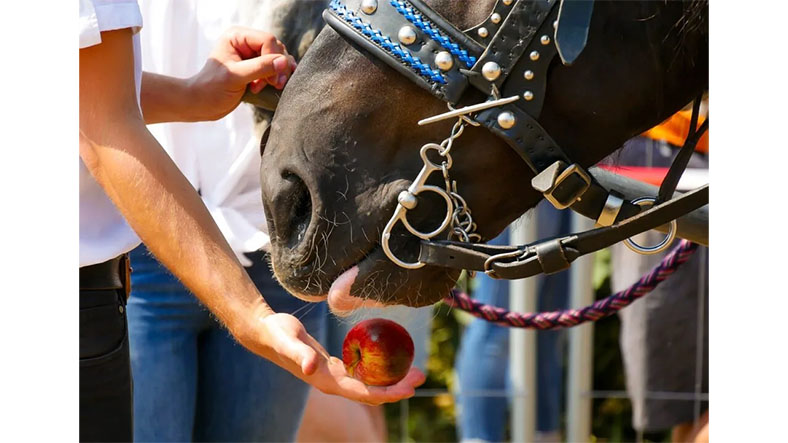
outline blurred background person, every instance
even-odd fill
[[[462,441],[503,441],[509,418],[509,397],[517,393],[511,392],[509,372],[509,333],[511,329],[474,317],[464,330],[455,366],[457,371],[458,383],[455,399],[458,409],[458,433]],[[537,441],[561,442],[561,417],[563,401],[563,378],[565,334],[562,330],[549,331],[537,331],[537,436]],[[553,275],[538,277],[538,311],[549,311],[566,308],[568,304],[569,272],[564,271]],[[569,233],[571,228],[571,211],[558,211],[548,201],[542,201],[536,209],[534,220],[537,224],[538,238],[545,238]],[[509,309],[509,280],[491,279],[483,273],[476,273],[476,286],[472,296],[480,302]],[[510,245],[509,227],[503,233],[489,243],[495,245]]]
[[[632,403],[632,427],[647,438],[661,433],[670,432],[672,441],[677,442],[708,440],[708,402],[697,399],[693,394],[707,395],[709,390],[708,371],[708,248],[700,247],[691,258],[647,296],[617,313],[621,321],[620,346],[625,371],[627,392]],[[626,143],[623,149],[603,162],[615,168],[623,168],[618,172],[639,171],[648,177],[650,168],[668,168],[690,129],[691,105],[661,124]],[[624,290],[657,265],[670,250],[652,255],[637,254],[620,243],[611,247],[611,290],[615,292]],[[699,141],[687,167],[708,171],[708,131]],[[639,245],[652,245],[661,241],[665,234],[655,231],[649,231],[633,238]],[[707,101],[703,102],[698,125],[703,123],[707,110]],[[653,183],[658,185],[661,181],[661,174]],[[690,188],[702,184],[694,182]]]

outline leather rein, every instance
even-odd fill
[[[456,118],[452,132],[442,143],[425,143],[420,152],[424,166],[410,187],[399,195],[397,207],[382,236],[382,246],[388,257],[402,268],[414,269],[429,265],[484,272],[494,278],[519,279],[542,273],[549,274],[566,269],[578,257],[626,240],[632,250],[646,254],[660,252],[669,246],[675,235],[676,219],[708,204],[708,184],[671,199],[697,142],[708,127],[708,119],[698,128],[697,123],[701,96],[694,101],[690,133],[670,168],[656,197],[627,200],[618,192],[606,189],[582,166],[574,162],[537,121],[544,102],[548,67],[556,55],[568,66],[579,56],[586,44],[593,5],[591,1],[545,0],[498,0],[486,21],[465,31],[458,29],[420,0],[362,0],[357,10],[351,10],[343,0],[332,0],[322,16],[332,28],[364,52],[381,60],[447,104],[449,112],[420,121],[419,125]],[[525,245],[500,247],[481,244],[471,212],[450,176],[452,145],[467,125],[483,126],[504,140],[535,173],[531,185],[558,209],[569,208],[595,221],[598,228]],[[419,231],[408,222],[407,213],[419,204],[419,193],[434,192],[445,200],[448,210],[441,224],[430,232]],[[409,262],[398,257],[389,244],[392,231],[399,223],[422,241],[417,261]],[[634,235],[666,224],[671,223],[670,235],[657,247],[642,247],[628,240]],[[426,184],[432,174],[442,174],[446,187]],[[486,102],[468,105],[476,89],[487,96]]]

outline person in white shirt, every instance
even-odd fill
[[[131,440],[131,382],[125,312],[125,295],[128,290],[125,254],[142,240],[150,250],[227,328],[242,345],[323,391],[372,404],[393,401],[412,396],[425,375],[414,369],[404,380],[391,387],[369,387],[347,375],[341,360],[330,356],[293,315],[274,312],[254,285],[195,190],[144,125],[155,122],[216,120],[235,109],[248,85],[254,93],[268,86],[282,88],[296,65],[273,35],[237,27],[222,35],[199,73],[184,79],[141,72],[138,33],[143,24],[136,0],[80,0],[79,100],[80,202],[80,440]]]
[[[132,290],[127,307],[131,361],[134,386],[134,439],[140,441],[294,441],[310,387],[283,369],[238,345],[227,331],[178,280],[141,245],[130,252]],[[270,118],[263,119],[256,129],[252,106],[241,105],[220,120],[195,123],[167,123],[150,125],[149,129],[202,198],[203,202],[252,280],[274,310],[295,315],[311,335],[322,344],[328,315],[326,303],[311,304],[292,296],[275,281],[265,252],[270,244],[264,217],[259,176],[261,135],[256,130],[267,129]],[[225,29],[231,26],[267,21],[266,31],[282,28],[278,37],[289,42],[302,34],[316,30],[310,23],[280,23],[283,10],[299,0],[291,0],[274,11],[268,3],[251,10],[242,1],[188,0],[140,0],[139,4],[145,24],[141,39],[143,69],[175,77],[186,77],[198,71]],[[309,12],[318,17],[326,6],[319,2],[310,2],[311,12],[300,5],[299,14]]]

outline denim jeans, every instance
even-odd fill
[[[509,328],[496,325],[481,319],[474,318],[463,334],[455,366],[458,374],[459,388],[456,399],[460,407],[458,429],[461,440],[504,441],[508,419],[508,398],[503,396],[488,396],[489,391],[506,391],[508,396],[512,395],[508,370],[509,362]],[[562,399],[563,337],[562,331],[537,331],[537,431],[548,432],[559,430]],[[540,277],[538,307],[540,311],[562,309],[568,305],[569,273],[564,271],[557,274]],[[509,306],[509,281],[492,279],[483,274],[477,274],[478,285],[472,293],[475,299],[485,303],[505,308]],[[569,211],[558,211],[545,202],[539,207],[538,218],[539,239],[569,233],[571,220]],[[509,245],[508,229],[489,244],[500,245]]]
[[[234,340],[205,307],[141,246],[131,252],[132,290],[128,305],[128,314],[134,394],[134,441],[294,441],[307,398],[309,386],[278,366],[248,351]],[[317,340],[322,341],[327,314],[325,303],[315,304],[303,302],[291,296],[275,282],[262,253],[247,254],[254,263],[247,271],[262,294],[275,311],[290,313],[298,317]]]

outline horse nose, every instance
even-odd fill
[[[285,170],[280,173],[273,194],[264,193],[264,205],[271,230],[271,236],[278,246],[283,246],[292,249],[296,248],[304,239],[312,218],[312,202],[310,190],[303,180],[296,173]],[[270,199],[266,199],[265,194],[271,195]]]

